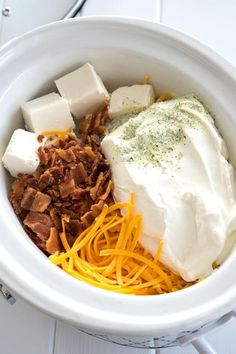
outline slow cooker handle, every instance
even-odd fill
[[[191,343],[197,351],[200,354],[217,354],[217,353],[211,346],[207,340],[203,337],[197,339],[192,341]]]
[[[75,17],[78,13],[78,12],[82,10],[82,8],[84,5],[86,1],[87,0],[77,0],[74,4],[69,10],[63,17],[62,20],[67,19],[69,19]]]
[[[209,333],[215,330],[229,322],[232,318],[236,318],[236,311],[232,311],[223,316],[206,328],[204,328],[196,333],[187,335],[179,338],[177,341],[180,345],[181,346],[185,346],[190,344],[196,349],[199,354],[217,354],[217,352],[216,352],[205,338],[204,336]]]
[[[15,304],[16,300],[5,286],[1,283],[0,284],[0,293],[8,303],[12,305]]]

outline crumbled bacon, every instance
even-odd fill
[[[23,180],[21,179],[17,179],[19,180],[15,180],[12,184],[12,191],[11,191],[14,195],[17,200],[21,200],[22,197],[24,193],[24,187],[25,185]]]
[[[101,199],[97,204],[93,204],[91,208],[91,210],[84,214],[81,218],[82,223],[85,228],[89,226],[99,214],[101,211],[104,205],[104,203]]]
[[[25,191],[23,197],[21,201],[21,207],[24,209],[29,210],[35,212],[44,212],[47,208],[49,205],[51,201],[51,197],[30,187],[28,187]]]
[[[104,133],[105,127],[105,123],[108,117],[107,108],[107,104],[104,105],[104,106],[99,109],[99,111],[92,114],[88,115],[80,125],[80,131],[82,134],[82,138],[86,141],[88,135],[96,133],[100,135]]]
[[[91,160],[95,160],[96,156],[96,155],[93,151],[91,147],[92,146],[86,146],[85,145],[84,150],[87,155]]]
[[[88,212],[84,214],[81,218],[82,224],[84,228],[86,228],[93,222],[96,217],[96,213],[92,211],[88,211]]]
[[[44,135],[38,135],[37,139],[39,143],[42,143],[44,138]]]
[[[21,200],[23,196],[25,187],[25,184],[23,180],[21,179],[17,179],[19,180],[15,180],[12,184],[12,188],[9,194],[9,199],[12,204],[14,210],[17,215],[21,213],[22,209],[21,204]]]
[[[68,171],[67,170],[65,177],[64,182],[63,182],[59,185],[59,189],[61,197],[61,198],[65,198],[69,196],[71,193],[75,191],[75,182],[70,172]]]
[[[76,160],[76,157],[71,148],[65,150],[63,149],[56,149],[57,154],[64,160],[68,162],[71,162]]]
[[[98,197],[102,200],[106,200],[108,197],[112,189],[112,182],[110,179],[103,194]]]
[[[62,179],[64,176],[64,166],[56,166],[54,167],[50,167],[48,170],[53,177],[58,180],[58,179]]]
[[[55,254],[54,253],[61,250],[61,243],[58,234],[57,229],[55,227],[51,227],[50,231],[50,235],[46,242],[46,249],[47,253],[51,254]]]
[[[107,117],[107,107],[103,107],[100,111],[85,118],[79,129],[81,134],[78,139],[73,133],[63,137],[47,137],[44,146],[38,149],[40,164],[34,175],[22,175],[12,185],[9,197],[15,211],[22,222],[26,231],[35,244],[48,255],[62,248],[59,236],[62,231],[62,217],[65,223],[68,242],[71,246],[76,238],[85,227],[89,226],[102,210],[105,202],[109,203],[112,188],[111,175],[109,167],[102,153],[100,145],[101,137]]]
[[[104,205],[104,201],[102,200],[98,200],[100,201],[96,204],[93,204],[91,208],[92,211],[96,213],[96,215],[99,215],[100,214],[102,210]]]
[[[97,195],[98,190],[100,186],[103,182],[104,178],[104,173],[102,172],[101,171],[97,179],[95,186],[90,189],[90,195],[93,200],[95,200]]]
[[[70,219],[70,223],[68,225],[69,231],[71,235],[75,237],[79,236],[79,234],[80,234],[82,230],[82,226],[81,221],[74,219],[76,220],[71,219],[73,220]]]
[[[60,230],[61,226],[61,223],[60,214],[58,214],[57,207],[52,207],[54,208],[50,208],[49,213],[51,219],[53,224],[56,228],[58,230]]]
[[[48,149],[41,146],[40,146],[38,150],[38,154],[39,156],[40,162],[42,165],[46,165],[48,162],[50,158],[49,150]]]
[[[88,189],[79,188],[81,187],[76,187],[72,193],[71,194],[72,199],[79,199],[77,200],[83,199],[86,194],[88,193],[87,190]]]
[[[38,184],[39,182],[39,188],[40,190],[44,190],[46,187],[51,186],[54,182],[54,178],[50,171],[51,170],[46,170],[46,171],[42,173],[39,177]]]
[[[42,241],[44,241],[48,239],[50,235],[50,228],[54,226],[53,225],[50,216],[47,215],[42,213],[34,212],[29,212],[23,222],[25,226],[29,227]]]
[[[80,162],[76,165],[71,167],[71,173],[76,185],[78,186],[80,183],[88,181],[87,180],[88,176],[85,168],[82,162]]]

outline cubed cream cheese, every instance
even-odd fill
[[[21,107],[26,129],[39,134],[45,131],[69,131],[75,128],[74,122],[70,112],[68,104],[59,94],[55,93],[50,93],[50,94],[40,97],[25,103]]]
[[[148,84],[143,85],[137,85],[121,87],[114,91],[111,96],[109,107],[109,117],[112,118],[123,115],[132,113],[136,113],[140,112],[144,109],[151,105],[155,100],[155,96],[154,91],[152,86]]]
[[[33,174],[37,168],[39,164],[39,159],[37,151],[41,144],[37,139],[37,134],[23,130],[24,129],[18,129],[14,131],[12,136],[4,154],[2,160],[4,166],[10,173],[13,177],[17,177],[19,173],[26,174]]]
[[[55,81],[55,83],[62,97],[68,101],[71,111],[76,118],[81,118],[88,114],[92,113],[108,100],[109,100],[109,95],[100,77],[96,74],[94,67],[88,63],[76,70],[62,77]]]

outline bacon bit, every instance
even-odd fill
[[[37,184],[37,180],[34,175],[22,174],[20,174],[19,177],[21,181],[25,184],[25,186],[31,185],[32,186]]]
[[[102,185],[104,177],[104,173],[102,172],[101,171],[97,179],[95,186],[90,189],[90,195],[93,200],[95,200],[96,199],[98,190],[101,185]]]
[[[74,199],[83,199],[86,194],[88,193],[87,189],[79,188],[81,187],[76,187],[74,191],[71,193],[70,194],[73,200]]]
[[[58,236],[58,233],[55,227],[51,227],[50,230],[50,235],[47,241],[46,242],[46,250],[49,254],[53,254],[58,251],[61,251],[61,244],[60,240]]]
[[[105,125],[107,120],[109,116],[108,115],[108,101],[102,108],[100,113],[101,113],[99,117],[100,117],[100,127],[103,127],[105,130]]]
[[[80,210],[79,210],[76,212],[70,209],[66,208],[63,205],[61,208],[61,213],[63,213],[68,214],[71,218],[76,219],[78,218],[79,220],[80,216]]]
[[[84,149],[80,149],[82,148],[78,145],[80,144],[75,145],[77,146],[72,146],[69,148],[67,149],[70,149],[73,153],[75,157],[75,160],[73,161],[77,162],[78,160],[78,155],[77,157],[78,152],[82,151]],[[69,164],[72,166],[75,164]]]
[[[57,212],[57,208],[50,208],[49,212],[50,214],[51,219],[57,230],[60,230],[61,226],[61,219],[58,217]]]
[[[104,171],[102,177],[101,181],[98,175],[98,177],[97,181],[94,192],[94,200],[100,198],[100,197],[104,192],[105,189],[108,182],[111,177],[110,171]]]
[[[39,183],[39,186],[40,190],[44,190],[46,187],[50,186],[54,183],[54,179],[52,175],[49,170],[47,170],[40,175],[38,183]]]
[[[72,148],[71,150],[70,148],[65,150],[61,149],[56,149],[57,154],[64,160],[68,162],[71,162],[76,160],[76,157],[72,150]]]
[[[78,140],[76,137],[76,140],[72,140],[66,143],[65,148],[68,149],[72,147],[77,147],[77,146],[79,142],[80,141],[76,141]]]
[[[105,203],[104,202],[103,200],[98,200],[100,201],[96,204],[92,205],[91,210],[98,215],[100,214],[103,208]]]
[[[90,116],[86,116],[84,120],[80,125],[79,130],[82,135],[84,135],[83,137],[85,138],[88,134],[89,133],[89,129],[91,122],[92,115],[88,115]]]
[[[63,214],[62,217],[65,222],[68,223],[70,222],[70,215],[66,214]]]
[[[41,146],[38,149],[38,153],[40,161],[41,164],[43,165],[47,165],[49,161],[50,157],[50,155],[48,149]]]
[[[85,168],[83,164],[84,163],[79,162],[77,165],[73,166],[72,165],[71,172],[72,176],[75,181],[75,185],[76,183],[77,187],[80,183],[88,181],[87,180],[88,176]]]
[[[9,200],[11,203],[14,210],[17,216],[18,215],[22,212],[22,209],[17,201],[13,198],[12,198],[10,194],[9,195]]]
[[[107,199],[112,189],[113,185],[112,181],[110,179],[109,181],[106,188],[105,192],[100,196],[99,195],[99,199],[103,200],[104,201]]]
[[[48,196],[49,195],[50,195],[53,201],[56,202],[60,197],[60,192],[56,189],[54,188],[56,187],[51,187],[53,188],[47,189]]]
[[[69,232],[73,235],[71,236],[78,237],[82,230],[82,225],[80,221],[75,219],[76,220],[70,220],[70,222],[68,226],[69,226]]]
[[[49,168],[49,170],[48,170],[53,177],[58,180],[58,179],[62,179],[64,176],[64,167],[62,166],[58,166],[54,167]]]
[[[96,154],[93,152],[91,147],[89,146],[85,146],[84,149],[85,152],[90,159],[94,160],[96,158]]]
[[[100,200],[97,204],[95,204],[91,207],[91,211],[88,212],[84,214],[81,218],[82,223],[85,228],[89,226],[94,220],[101,212],[102,209],[104,205],[104,201]]]
[[[15,180],[12,184],[12,188],[11,193],[13,198],[14,195],[14,198],[18,200],[18,201],[21,200],[24,193],[25,185],[24,181],[21,179],[17,180]]]
[[[12,188],[9,194],[9,199],[11,203],[14,202],[15,202],[16,208],[19,204],[19,208],[21,211],[20,203],[24,193],[25,188],[25,184],[23,180],[22,179],[18,179],[12,183]]]
[[[65,178],[65,182],[60,184],[59,187],[60,194],[63,199],[67,197],[73,192],[75,191],[75,182],[70,173],[69,174],[68,170]]]
[[[94,143],[97,147],[100,146],[101,140],[97,134],[94,134],[90,136],[91,142],[90,140],[90,144]]]
[[[57,155],[55,151],[52,151],[51,157],[51,161],[50,166],[53,167],[54,167],[54,166],[56,163]]]
[[[99,126],[97,129],[97,131],[100,135],[104,134],[106,130],[104,126]]]
[[[25,226],[29,227],[40,239],[44,241],[47,240],[50,235],[50,228],[53,226],[52,223],[50,216],[47,215],[42,213],[34,212],[29,212],[23,222]]]
[[[39,143],[42,143],[44,139],[44,135],[38,135],[37,139]]]
[[[16,214],[18,215],[22,212],[21,201],[23,197],[25,189],[27,185],[27,180],[29,180],[24,177],[27,175],[21,175],[23,176],[19,179],[14,181],[12,185],[12,188],[9,194],[9,200],[11,203]],[[34,178],[32,181],[33,181],[34,184]]]
[[[82,137],[84,141],[86,141],[88,135],[96,133],[101,134],[104,132],[105,128],[105,123],[108,117],[108,112],[107,108],[108,106],[108,102],[107,102],[101,106],[95,113],[87,115],[84,120],[80,125],[79,130],[82,134]]]
[[[95,116],[93,129],[96,133],[96,131],[98,132],[100,127],[100,123],[102,114],[101,111],[99,114]]]
[[[21,207],[24,209],[29,210],[35,212],[44,212],[50,204],[51,200],[50,196],[49,196],[30,187],[28,187],[25,191],[23,197],[21,201]]]
[[[83,162],[87,162],[88,158],[88,156],[86,152],[84,151],[79,151],[77,154],[77,156],[78,160]]]
[[[82,224],[84,228],[86,228],[93,222],[97,215],[96,214],[94,211],[90,211],[88,212],[81,217]]]

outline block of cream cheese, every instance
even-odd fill
[[[75,125],[69,109],[68,103],[57,93],[50,93],[50,94],[40,97],[25,103],[21,107],[25,123],[26,129],[39,134],[45,131],[54,131],[52,130],[60,131],[64,130],[66,131],[74,129]]]
[[[192,281],[204,278],[213,272],[212,264],[227,255],[228,241],[232,246],[232,236],[236,231],[236,202],[234,170],[227,160],[227,150],[223,141],[215,126],[212,117],[197,98],[193,95],[188,95],[164,102],[157,102],[139,114],[131,118],[102,140],[102,150],[110,166],[112,172],[114,189],[113,194],[116,201],[121,202],[129,200],[131,190],[136,194],[136,212],[141,213],[143,217],[143,228],[139,240],[143,247],[155,257],[161,241],[163,245],[160,257],[160,261],[177,274],[181,275],[186,281]]]
[[[136,113],[140,112],[144,109],[151,105],[155,100],[155,96],[154,91],[152,86],[148,84],[143,85],[137,85],[121,87],[114,91],[111,96],[109,108],[109,117],[112,118],[123,115],[132,113]]]
[[[28,174],[33,174],[37,168],[39,164],[39,158],[37,152],[38,149],[42,143],[38,142],[37,138],[37,134],[23,130],[24,129],[18,129],[14,131],[12,136],[4,154],[2,158],[3,165],[10,173],[13,177],[17,177],[19,173]]]
[[[62,97],[68,101],[71,111],[76,118],[81,118],[88,114],[92,113],[108,100],[109,100],[109,95],[100,77],[96,74],[94,67],[88,63],[76,70],[62,77],[55,81],[55,83]]]

